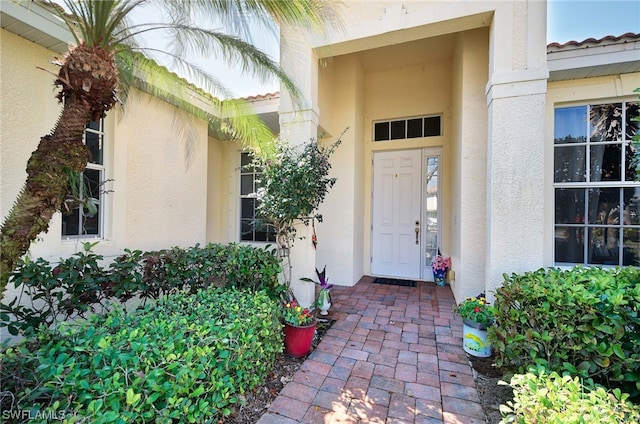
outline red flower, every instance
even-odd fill
[[[477,313],[478,312],[480,312],[480,308],[479,307],[475,307],[473,311]]]

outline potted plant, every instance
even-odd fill
[[[487,340],[487,328],[495,323],[495,318],[494,308],[487,301],[483,292],[474,298],[469,297],[455,307],[455,311],[463,320],[463,349],[468,353],[474,356],[481,357],[489,357],[491,354],[491,346]]]
[[[327,315],[328,311],[331,306],[331,302],[330,291],[333,285],[329,284],[326,275],[326,264],[322,271],[320,271],[316,268],[317,281],[306,277],[300,279],[303,281],[312,282],[320,286],[320,289],[316,297],[315,303],[316,307],[320,310],[320,315]]]
[[[292,300],[283,304],[282,311],[282,316],[284,323],[284,344],[286,354],[296,358],[301,358],[308,354],[311,349],[311,345],[315,334],[316,320],[312,311],[299,305],[296,300]]]
[[[446,258],[439,253],[434,257],[431,265],[434,277],[434,281],[437,285],[441,286],[445,286],[445,278],[447,273],[451,267],[452,264],[450,256]]]

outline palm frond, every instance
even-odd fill
[[[113,34],[126,23],[127,16],[140,5],[144,4],[148,0],[89,0],[85,1],[61,0],[69,13],[59,8],[52,8],[65,23],[73,35],[76,43],[85,42],[89,47],[98,46],[106,48],[115,44]]]
[[[275,60],[251,43],[251,29],[257,25],[275,32],[280,24],[299,25],[307,29],[321,30],[326,22],[338,22],[332,2],[320,0],[193,0],[187,1],[155,0],[162,8],[167,22],[132,22],[132,11],[144,5],[153,4],[154,0],[62,0],[69,14],[59,8],[58,13],[72,32],[77,42],[106,47],[115,51],[120,81],[118,99],[126,103],[131,85],[143,86],[146,91],[172,102],[181,109],[208,120],[212,129],[231,138],[236,138],[244,144],[253,142],[259,151],[269,151],[266,140],[272,141],[273,137],[265,124],[251,117],[251,108],[241,100],[219,100],[233,98],[233,93],[218,79],[186,58],[189,54],[199,57],[211,57],[239,67],[242,75],[251,76],[265,82],[275,76],[290,94],[295,106],[304,107],[303,96],[292,79]],[[153,38],[167,36],[174,41],[172,50],[151,47],[145,37]],[[162,58],[199,89],[197,89],[153,60]],[[208,18],[209,22],[217,22],[222,29],[209,29],[198,24],[205,22]]]
[[[211,56],[219,58],[224,58],[227,63],[239,66],[242,73],[256,77],[265,82],[271,76],[276,76],[295,100],[301,105],[302,94],[281,66],[266,54],[251,44],[239,38],[219,32],[193,27],[177,25],[173,28],[175,31],[174,35],[177,40],[181,40],[187,52],[195,53],[204,57]]]
[[[272,153],[274,136],[270,129],[259,118],[253,111],[250,104],[242,99],[221,100],[209,93],[218,89],[228,94],[222,85],[216,84],[215,79],[196,67],[189,68],[193,72],[197,72],[200,78],[207,79],[207,86],[208,90],[204,90],[181,78],[156,62],[139,53],[132,53],[128,51],[122,51],[116,57],[120,72],[121,80],[126,80],[130,86],[139,86],[154,96],[166,100],[180,109],[208,122],[211,129],[221,139],[232,139],[239,142],[244,147],[252,149],[256,154],[262,155]]]

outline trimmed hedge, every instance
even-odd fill
[[[213,289],[191,294],[182,292],[161,298],[157,303],[131,313],[116,309],[104,316],[95,315],[88,321],[78,325],[62,325],[59,330],[40,329],[36,343],[23,343],[1,354],[3,390],[12,391],[16,396],[16,410],[31,410],[34,417],[59,417],[93,423],[124,422],[216,422],[220,418],[231,413],[234,406],[239,403],[241,394],[255,387],[264,380],[282,346],[282,328],[278,318],[278,304],[262,292],[255,294],[233,289]]]
[[[12,277],[16,287],[23,288],[27,296],[35,302],[31,305],[20,305],[18,298],[0,306],[0,325],[7,326],[11,334],[25,333],[41,325],[48,326],[55,322],[83,315],[87,311],[104,310],[109,302],[125,302],[135,296],[144,300],[155,299],[177,290],[186,290],[192,293],[211,287],[232,287],[254,291],[265,290],[275,300],[284,288],[277,279],[282,268],[273,248],[268,246],[263,249],[241,244],[209,244],[203,247],[179,248],[144,253],[138,250],[127,250],[106,267],[102,266],[103,257],[94,253],[91,248],[96,244],[83,243],[83,251],[62,260],[55,266],[41,258],[32,261],[27,259],[18,266]]]
[[[127,251],[127,254],[117,258],[110,266],[110,275],[122,277],[113,279],[112,293],[119,297],[138,294],[144,298],[156,298],[175,289],[187,289],[192,292],[209,287],[227,287],[246,288],[254,291],[265,289],[271,292],[276,291],[278,286],[278,275],[281,269],[274,248],[268,247],[261,249],[248,245],[232,243],[228,244],[210,244],[204,247],[197,246],[187,249],[176,247],[155,252]],[[132,275],[129,264],[136,264]],[[130,292],[126,292],[125,287],[134,288]]]
[[[608,392],[601,387],[585,387],[578,377],[561,376],[554,372],[548,374],[543,371],[539,371],[535,374],[515,375],[509,385],[514,388],[514,401],[499,407],[503,417],[502,423],[514,423],[525,424],[534,423],[557,424],[578,424],[587,423],[610,424],[628,424],[640,422],[640,407],[628,402],[628,395],[621,393],[618,389]]]
[[[609,269],[576,267],[570,270],[544,269],[519,275],[505,276],[504,284],[495,293],[496,325],[489,329],[489,336],[496,354],[496,366],[508,366],[523,374],[531,365],[543,367],[548,370],[592,379],[608,387],[619,387],[637,397],[640,390],[640,271],[633,267]]]

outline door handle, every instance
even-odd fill
[[[415,242],[417,246],[419,243],[419,233],[420,231],[418,222],[416,222],[417,226],[415,228],[415,232],[416,238]]]

